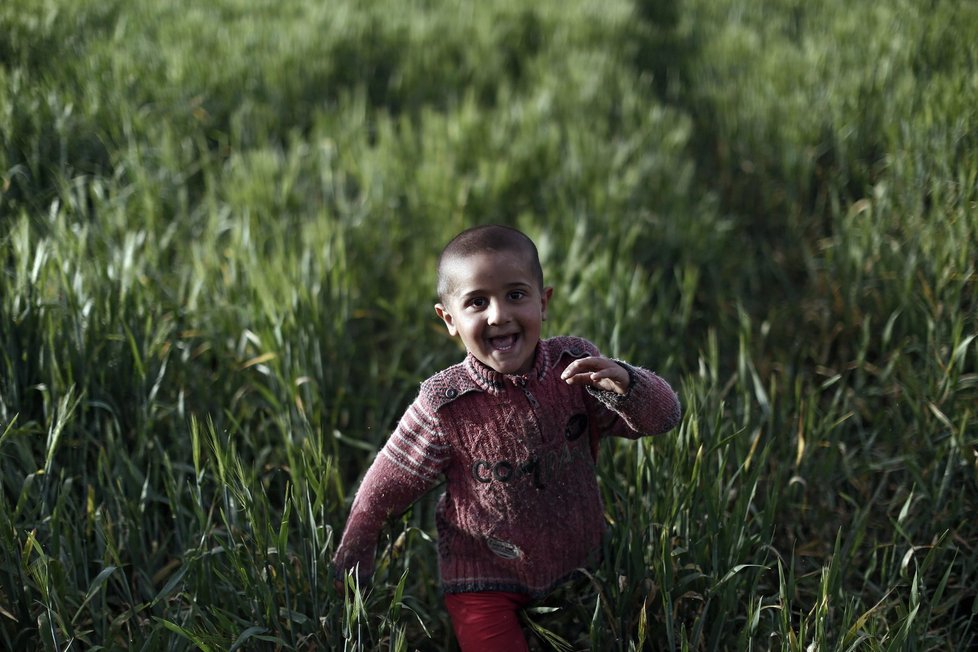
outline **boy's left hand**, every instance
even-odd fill
[[[628,391],[630,384],[630,377],[627,371],[615,361],[602,356],[591,356],[573,361],[564,371],[561,376],[568,384],[579,384],[588,385],[622,395]]]

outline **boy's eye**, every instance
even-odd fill
[[[521,290],[517,290],[510,292],[509,297],[512,300],[519,300],[525,297],[526,293]]]
[[[470,300],[469,303],[470,306],[476,308],[481,308],[486,306],[487,302],[485,298],[481,297],[475,297]]]

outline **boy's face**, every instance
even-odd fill
[[[547,307],[553,288],[540,288],[529,261],[517,251],[485,251],[448,261],[446,271],[450,274],[453,290],[443,303],[435,304],[436,313],[445,323],[451,336],[458,335],[469,352],[486,365],[502,374],[522,374],[532,369],[536,346],[540,338],[542,322],[546,319]]]

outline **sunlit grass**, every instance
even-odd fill
[[[656,440],[605,442],[598,470],[609,530],[601,565],[523,613],[532,648],[616,650],[968,650],[978,629],[978,271],[977,10],[961,3],[892,2],[881,5],[710,2],[450,3],[103,3],[11,0],[0,5],[0,551],[0,647],[7,649],[452,649],[454,642],[438,589],[431,495],[384,531],[373,584],[333,577],[328,566],[361,474],[424,377],[462,355],[434,317],[432,268],[440,245],[465,225],[489,220],[516,224],[536,239],[554,295],[547,332],[589,336],[605,353],[656,369],[679,390],[686,411],[680,428]]]

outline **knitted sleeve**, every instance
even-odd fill
[[[676,393],[667,382],[652,371],[616,360],[629,374],[631,381],[629,389],[624,395],[588,386],[585,390],[606,410],[596,410],[596,423],[601,436],[613,436],[630,438],[665,433],[678,425],[681,419],[681,404]]]
[[[373,574],[377,540],[387,518],[403,513],[412,503],[438,483],[449,459],[449,450],[443,443],[444,439],[435,413],[427,405],[422,394],[409,406],[392,434],[366,473],[357,492],[339,545],[333,559],[334,568],[338,574],[354,569],[360,578],[367,579]]]

